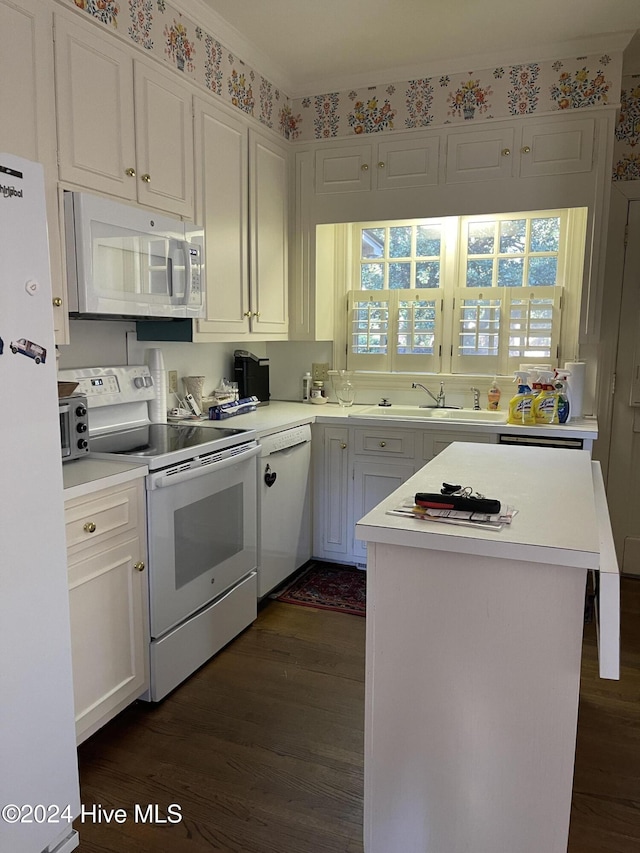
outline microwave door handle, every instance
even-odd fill
[[[184,254],[185,260],[185,279],[184,296],[183,300],[184,304],[188,304],[191,290],[192,272],[193,268],[189,241],[184,240],[178,242]]]
[[[169,253],[167,259],[167,263],[168,293],[171,298],[175,297],[182,298],[182,302],[185,303],[188,301],[189,291],[186,285],[181,292],[176,288],[174,254],[177,251],[181,251],[185,257],[185,277],[188,273],[190,277],[190,258],[186,249],[187,245],[187,241],[176,241],[176,247],[174,251]]]

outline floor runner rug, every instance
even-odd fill
[[[366,572],[349,566],[312,562],[288,585],[272,597],[276,599],[291,604],[336,611],[356,615],[365,616],[366,606]]]

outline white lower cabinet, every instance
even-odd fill
[[[147,690],[149,686],[148,641],[148,611],[144,479],[112,487],[65,502],[73,675],[77,743],[82,742]]]
[[[386,497],[400,487],[418,470],[454,441],[481,443],[497,443],[497,434],[468,430],[434,430],[430,428],[419,429],[377,424],[367,427],[356,426],[352,427],[315,424],[313,428],[312,454],[313,458],[314,512],[313,556],[320,559],[359,564],[366,562],[366,545],[355,538],[355,524]]]

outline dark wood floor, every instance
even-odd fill
[[[206,853],[361,853],[364,671],[364,618],[268,601],[252,627],[158,706],[135,704],[79,748],[82,799],[86,810],[97,803],[104,809],[125,808],[129,817],[124,824],[95,823],[90,817],[75,824],[80,833],[82,853]],[[588,625],[585,634],[577,755],[569,853],[639,853],[640,844],[640,580],[623,581],[623,669],[620,683],[598,680],[594,628]],[[174,825],[135,823],[134,805],[159,804],[161,816],[172,802],[180,806],[184,820]]]

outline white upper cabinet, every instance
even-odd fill
[[[57,170],[53,71],[52,14],[43,9],[41,0],[0,0],[0,140],[0,151],[14,154],[43,164],[44,169],[51,267],[54,326],[57,344],[68,343],[68,319],[63,271],[57,190]]]
[[[428,186],[438,183],[440,136],[420,134],[382,142],[377,145],[363,144],[341,147],[334,147],[317,150],[315,156],[315,193],[334,193]]]
[[[561,121],[537,121],[532,119],[513,125],[497,124],[487,129],[452,131],[447,137],[446,183],[470,182],[516,177],[540,177],[591,171],[593,164],[593,151],[595,123],[594,119],[567,119],[563,117]]]
[[[191,93],[174,76],[152,65],[134,60],[130,52],[92,26],[56,14],[55,45],[59,170],[62,181],[193,219],[193,138]]]
[[[195,118],[195,147],[197,199],[197,218],[204,224],[205,238],[207,319],[196,321],[193,341],[238,341],[250,337],[263,340],[280,340],[288,337],[288,156],[285,148],[266,136],[253,130],[241,116],[197,99]]]

